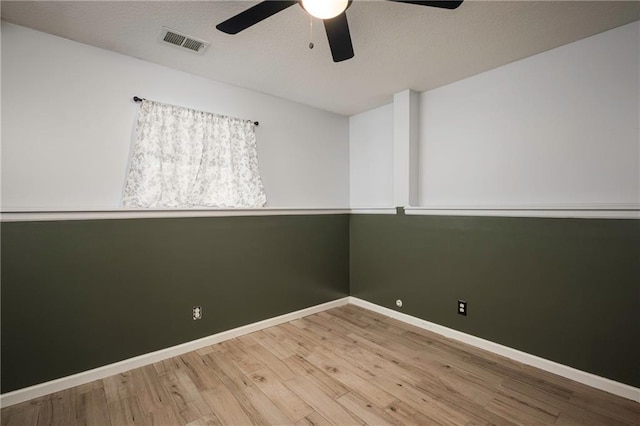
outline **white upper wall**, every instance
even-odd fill
[[[363,208],[372,207],[388,207],[393,205],[393,104],[390,104],[350,117],[349,121],[350,131],[350,184],[351,206]]]
[[[259,160],[269,207],[347,207],[349,203],[349,175],[348,118],[261,93],[224,84],[18,26],[2,21],[2,209],[38,208],[59,209],[94,209],[119,207],[138,106],[132,100],[133,95],[201,110],[260,121],[257,134]],[[176,55],[188,55],[192,53],[176,50]]]
[[[568,204],[640,203],[640,23],[636,22],[537,55],[422,94],[420,107],[421,121],[420,154],[420,201],[422,206],[446,205],[451,206],[469,205],[482,206]]]
[[[637,204],[640,199],[640,23],[636,22],[507,65],[420,95],[419,192],[421,206],[481,207],[558,205]],[[393,177],[393,107],[389,105],[350,118],[350,150],[351,202],[353,207],[393,206],[393,196],[389,194]]]

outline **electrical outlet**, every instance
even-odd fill
[[[194,306],[192,310],[193,318],[193,320],[197,320],[202,319],[202,307],[200,306]]]
[[[466,301],[458,300],[457,309],[459,315],[467,316],[467,303]]]

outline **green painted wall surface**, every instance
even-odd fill
[[[404,300],[403,312],[536,355],[635,386],[640,386],[640,273],[640,221],[631,220],[559,219],[363,215],[321,215],[206,218],[34,222],[5,223],[1,224],[2,334],[2,393],[104,365],[345,296],[349,294],[394,309],[397,297]],[[470,311],[466,318],[456,314],[456,300],[467,299]],[[203,305],[204,318],[198,322],[191,319],[191,306]]]
[[[2,393],[104,365],[213,334],[218,332],[322,303],[348,295],[349,263],[349,215],[317,215],[313,216],[283,216],[35,222],[3,223],[1,227],[2,331]],[[193,305],[202,305],[204,318],[193,322],[190,311]]]
[[[640,386],[640,220],[626,220],[408,216],[400,215],[353,215],[351,219],[351,295],[393,309],[398,298],[404,301],[401,311],[417,317],[633,386]],[[468,317],[460,316],[456,311],[458,298],[468,302]]]

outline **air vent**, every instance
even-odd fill
[[[162,42],[186,49],[198,53],[203,53],[206,49],[208,47],[209,43],[195,38],[190,36],[165,27],[163,27],[160,39]]]

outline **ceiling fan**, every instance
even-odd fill
[[[323,20],[324,25],[334,62],[340,62],[352,58],[354,53],[347,18],[345,12],[353,0],[265,0],[217,25],[217,29],[228,34],[236,34],[285,9],[298,3],[308,13],[312,16]],[[388,0],[390,1],[448,9],[455,9],[464,1],[428,1],[406,0]]]

